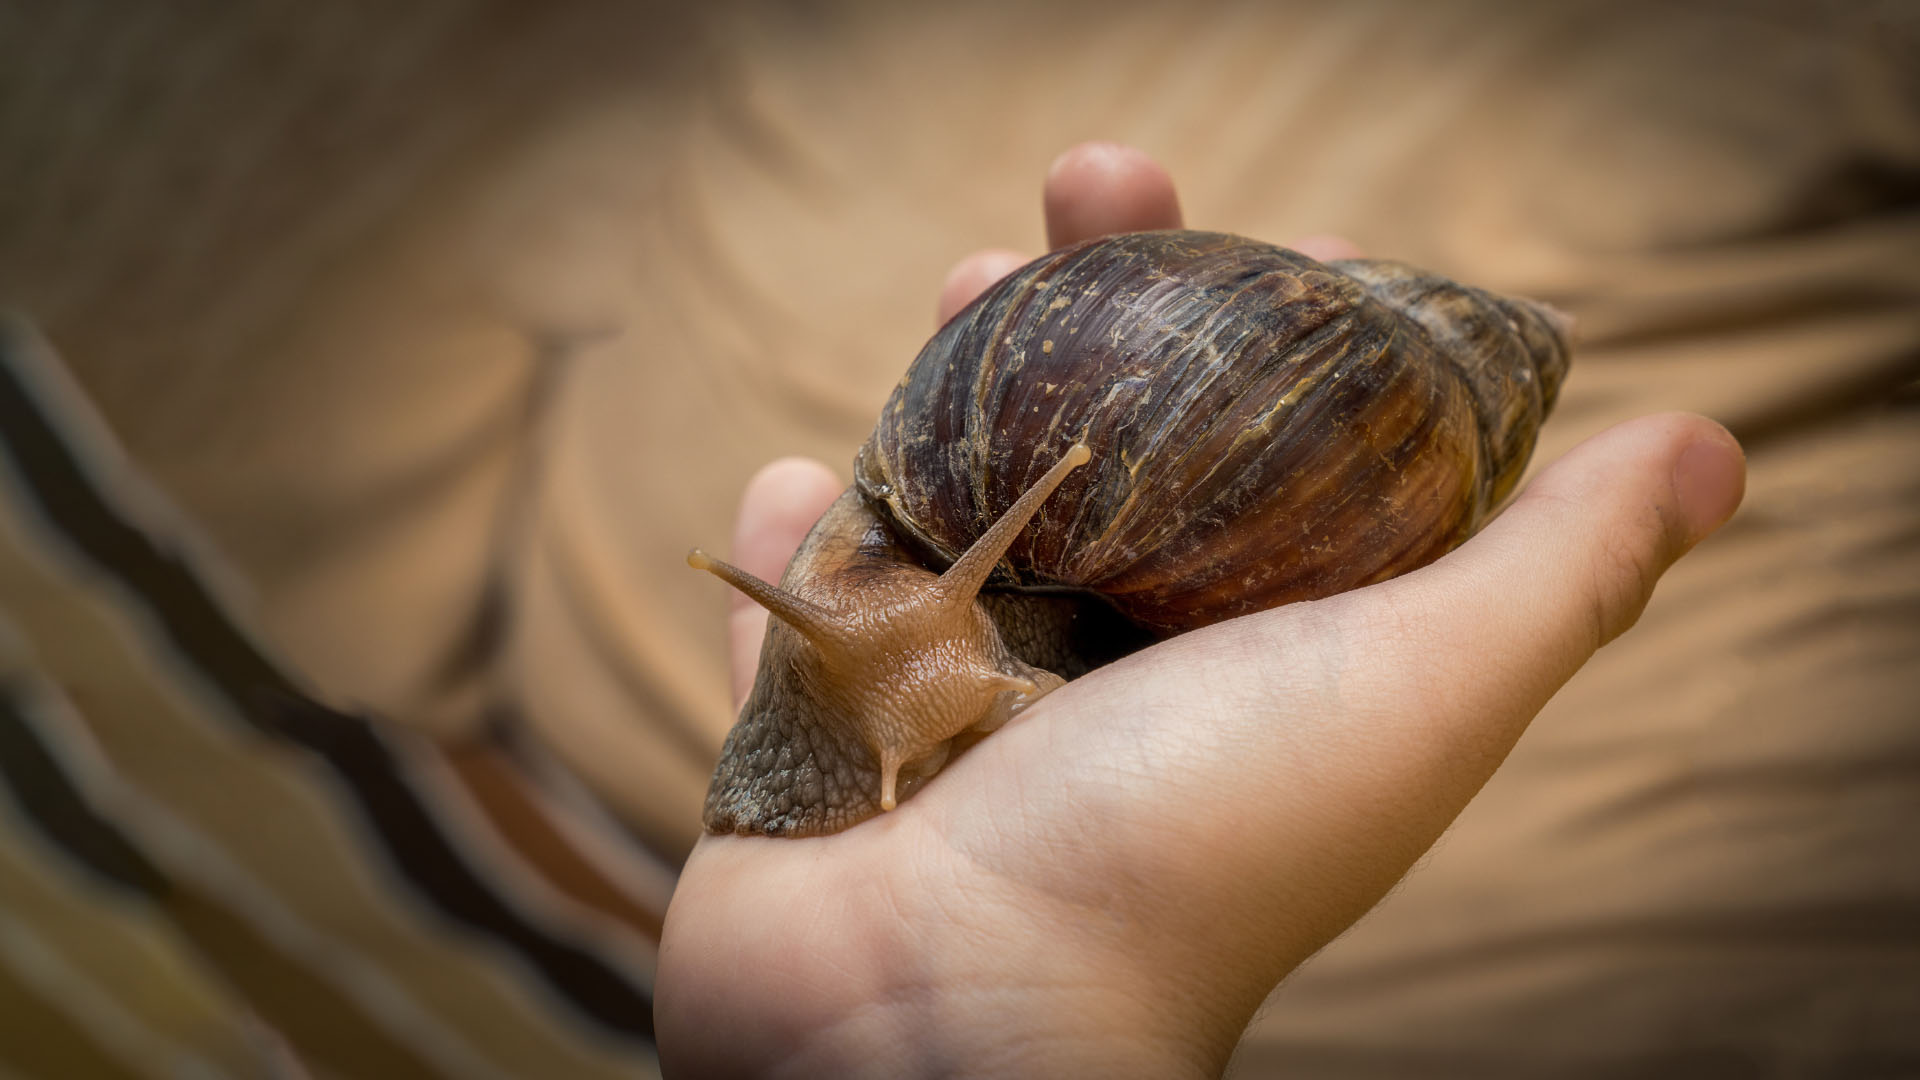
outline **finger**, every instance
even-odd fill
[[[815,521],[844,489],[831,470],[819,462],[803,458],[783,458],[766,465],[749,481],[742,496],[733,538],[732,559],[735,565],[764,580],[776,582]],[[729,629],[732,682],[736,708],[751,688],[768,616],[765,610],[737,592],[732,592]]]
[[[1389,584],[1374,608],[1393,607],[1392,648],[1413,679],[1450,679],[1460,688],[1441,704],[1465,724],[1477,717],[1510,716],[1521,726],[1601,647],[1634,624],[1662,575],[1677,559],[1731,516],[1744,493],[1745,461],[1737,441],[1717,423],[1692,414],[1663,414],[1621,424],[1582,443],[1540,474],[1511,506],[1474,540],[1427,569]],[[1518,737],[1517,727],[1489,735]]]
[[[1598,649],[1633,625],[1668,567],[1731,516],[1744,493],[1745,460],[1734,438],[1712,420],[1689,414],[1663,414],[1621,424],[1582,443],[1543,471],[1510,507],[1473,539],[1433,565],[1380,585],[1257,617],[1221,627],[1225,648],[1239,646],[1242,663],[1214,677],[1215,686],[1238,680],[1238,707],[1223,712],[1223,742],[1283,719],[1292,726],[1262,737],[1271,764],[1294,781],[1286,797],[1266,800],[1275,831],[1312,819],[1337,850],[1376,860],[1373,886],[1382,892],[1447,827],[1494,771],[1538,712]],[[1244,800],[1258,795],[1259,768],[1209,778],[1214,789]],[[1370,886],[1328,922],[1356,916],[1377,897]],[[1287,700],[1284,717],[1263,714],[1259,701]],[[1301,875],[1327,871],[1300,864]]]
[[[1316,234],[1297,239],[1289,245],[1292,249],[1322,262],[1363,257],[1364,253],[1360,247],[1343,237],[1329,234]]]
[[[1172,179],[1160,164],[1137,148],[1109,142],[1087,142],[1072,147],[1053,161],[1046,178],[1043,196],[1049,247],[1056,248],[1091,238],[1122,232],[1182,227],[1182,216]]]
[[[962,259],[949,273],[940,292],[937,310],[937,324],[943,325],[987,288],[1028,261],[1027,255],[1007,249],[989,249],[977,252]]]
[[[1257,699],[1283,683],[1321,696],[1343,717],[1338,728],[1318,732],[1311,752],[1326,788],[1317,797],[1357,806],[1369,793],[1389,788],[1419,795],[1420,804],[1395,811],[1409,838],[1435,837],[1487,778],[1545,703],[1599,648],[1632,626],[1667,568],[1732,514],[1744,491],[1744,459],[1737,443],[1718,423],[1690,414],[1665,414],[1623,423],[1586,441],[1544,470],[1510,507],[1467,544],[1430,566],[1376,586],[1224,627],[1230,647],[1281,658],[1278,667],[1245,666],[1239,676],[1244,699]],[[1301,651],[1304,641],[1319,641],[1321,652]]]

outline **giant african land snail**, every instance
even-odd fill
[[[1570,360],[1565,320],[1541,304],[1489,294],[1391,262],[1353,259],[1324,265],[1291,251],[1227,235],[1176,231],[1119,235],[1055,251],[1003,279],[940,330],[908,369],[855,461],[855,482],[815,525],[776,589],[695,551],[689,561],[726,579],[772,611],[754,688],[727,740],[705,804],[705,826],[712,832],[801,836],[839,831],[895,804],[897,788],[934,773],[962,732],[989,730],[1060,683],[1156,639],[1235,616],[1370,584],[1430,562],[1469,536],[1517,481]]]

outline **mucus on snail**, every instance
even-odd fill
[[[1387,260],[1319,262],[1285,249],[1225,234],[1170,231],[1111,236],[1052,252],[1003,279],[940,329],[907,370],[855,460],[855,480],[812,529],[776,587],[695,550],[688,561],[721,577],[772,612],[753,689],[726,741],[703,809],[709,832],[805,837],[839,831],[885,810],[940,768],[953,748],[990,731],[1062,683],[1154,641],[1213,622],[1371,584],[1431,562],[1470,536],[1518,481],[1570,361],[1566,319],[1543,304],[1485,292]]]

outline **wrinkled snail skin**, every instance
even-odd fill
[[[1234,616],[1375,583],[1429,562],[1470,536],[1517,482],[1570,361],[1566,321],[1546,306],[1484,292],[1389,261],[1317,262],[1291,251],[1223,234],[1174,231],[1113,236],[1053,252],[1003,279],[938,331],[904,375],[855,461],[855,482],[814,527],[776,589],[696,556],[773,611],[753,691],[725,745],[706,801],[705,825],[711,832],[799,836],[836,832],[884,810],[941,766],[954,739],[991,729],[1059,683],[1154,640]],[[965,567],[966,597],[939,605],[939,621],[903,614],[903,599]],[[826,612],[880,661],[854,663],[832,634],[803,625]]]

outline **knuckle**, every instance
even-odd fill
[[[1635,625],[1671,559],[1670,528],[1657,512],[1650,512],[1646,519],[1601,535],[1593,558],[1587,597],[1593,648],[1599,649]]]

